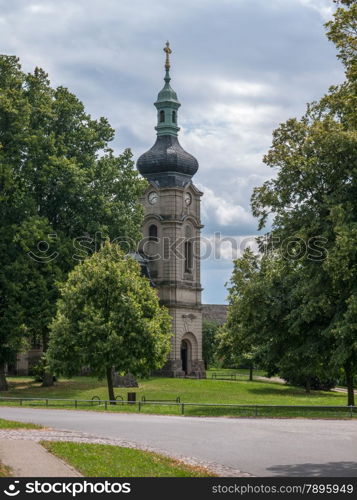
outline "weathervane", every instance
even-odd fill
[[[168,71],[170,68],[170,61],[169,56],[172,52],[172,51],[170,47],[169,40],[168,42],[167,40],[166,45],[163,50],[166,54],[166,56],[165,69]]]

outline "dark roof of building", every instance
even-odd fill
[[[198,170],[198,161],[190,154],[185,151],[179,143],[177,137],[170,135],[163,135],[158,137],[153,147],[148,151],[139,157],[137,163],[137,167],[140,173],[146,178],[153,181],[157,180],[161,186],[165,173],[165,178],[169,173],[173,179],[173,184],[180,185],[187,183]]]

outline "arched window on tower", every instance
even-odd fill
[[[153,224],[149,226],[149,240],[152,241],[158,241],[158,230],[156,225],[154,224]]]
[[[159,114],[159,119],[160,123],[166,122],[165,121],[165,114],[164,110],[161,110]]]
[[[177,118],[176,111],[172,111],[172,122],[176,124],[177,122]]]
[[[187,273],[191,273],[193,268],[193,255],[192,242],[190,241],[186,241],[185,244],[185,272]]]

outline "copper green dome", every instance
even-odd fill
[[[176,92],[173,90],[169,83],[171,79],[168,72],[167,71],[167,75],[165,77],[165,84],[161,91],[159,92],[157,100],[155,103],[156,108],[161,103],[170,102],[180,104],[178,100]]]
[[[185,151],[179,143],[177,136],[179,129],[177,125],[177,114],[178,110],[181,105],[178,100],[177,95],[170,85],[171,78],[169,73],[170,65],[169,57],[171,51],[168,41],[164,50],[166,54],[164,88],[159,92],[157,100],[154,104],[157,109],[157,125],[155,128],[157,132],[157,140],[151,149],[139,157],[137,163],[137,167],[140,173],[147,179],[161,186],[183,186],[190,182],[191,178],[198,170],[198,162],[193,156]]]

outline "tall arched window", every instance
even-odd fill
[[[149,240],[152,241],[158,241],[158,233],[157,226],[154,224],[153,224],[149,226]]]
[[[176,111],[172,111],[172,122],[176,124],[177,120],[177,118]]]
[[[160,123],[165,122],[165,113],[162,109],[159,114],[159,119]]]
[[[192,242],[190,241],[186,241],[185,244],[185,271],[186,273],[190,273],[192,272],[193,264],[193,255]]]

